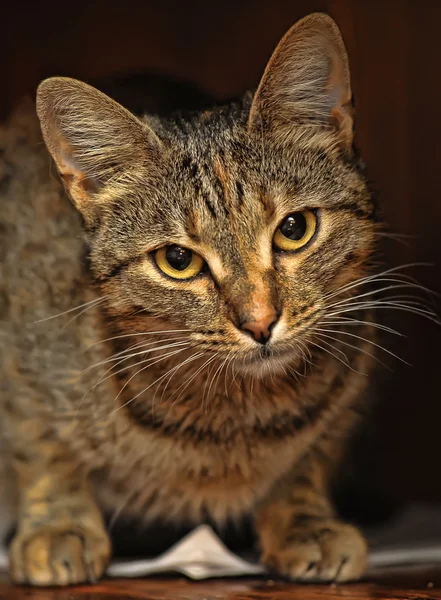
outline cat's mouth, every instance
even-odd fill
[[[301,352],[292,347],[287,348],[274,346],[263,345],[245,357],[240,362],[242,367],[245,372],[260,376],[268,372],[275,373],[284,371],[286,367],[297,362],[301,356]]]

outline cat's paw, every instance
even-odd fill
[[[12,542],[10,552],[10,571],[12,579],[17,583],[39,586],[63,586],[87,582],[92,583],[102,576],[109,561],[111,550],[110,542],[106,533],[100,529],[91,531],[73,526],[72,528],[49,527],[30,532],[19,533]]]
[[[366,570],[367,564],[368,548],[365,540],[361,533],[353,526],[334,520],[310,522],[307,526],[298,526],[287,532],[281,532],[281,539],[273,539],[271,546],[263,548],[262,561],[268,568],[295,581],[314,582],[345,582],[359,579]]]

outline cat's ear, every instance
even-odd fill
[[[37,92],[37,110],[45,142],[56,164],[65,186],[73,201],[85,217],[94,210],[94,205],[103,200],[100,190],[106,189],[109,193],[124,184],[133,183],[160,150],[161,142],[152,130],[119,104],[94,88],[84,83],[68,78],[56,77],[42,81]]]
[[[309,15],[299,21],[285,34],[273,54],[267,66],[252,103],[249,120],[250,129],[269,130],[281,141],[290,139],[298,123],[326,128],[334,133],[337,144],[345,150],[351,150],[353,139],[353,123],[354,119],[348,60],[346,50],[339,30],[335,22],[326,14],[317,13]]]

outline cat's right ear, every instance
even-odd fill
[[[67,191],[75,204],[86,219],[94,213],[98,205],[116,193],[122,186],[135,183],[136,179],[148,168],[161,149],[161,142],[154,132],[145,124],[116,102],[94,88],[77,80],[61,77],[54,77],[41,82],[37,92],[37,111],[40,121],[44,140],[56,164]]]

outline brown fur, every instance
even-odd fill
[[[70,196],[84,220],[85,235],[77,212],[69,205],[56,178],[49,176],[49,160],[31,110],[21,113],[0,131],[1,220],[3,251],[1,281],[1,417],[6,459],[14,471],[13,488],[18,492],[17,531],[11,550],[13,579],[42,586],[93,580],[102,574],[111,550],[100,512],[120,513],[149,521],[159,518],[196,524],[208,518],[219,524],[253,512],[265,564],[294,579],[349,580],[362,575],[366,562],[366,546],[359,532],[337,520],[328,497],[330,482],[356,414],[354,410],[367,379],[362,374],[370,368],[372,330],[367,324],[356,331],[365,341],[344,337],[347,326],[342,322],[333,343],[319,333],[330,303],[352,294],[341,289],[366,274],[374,245],[374,205],[353,150],[348,62],[338,30],[329,17],[314,14],[293,27],[276,50],[254,98],[250,93],[238,104],[182,119],[137,118],[95,89],[74,80],[52,78],[40,85],[37,104],[43,135]],[[319,227],[312,241],[298,253],[276,253],[271,246],[275,230],[288,214],[302,209],[317,209]],[[152,258],[152,251],[174,242],[203,255],[210,269],[186,282],[161,275]],[[240,327],[268,314],[279,316],[269,343],[262,347]]]

